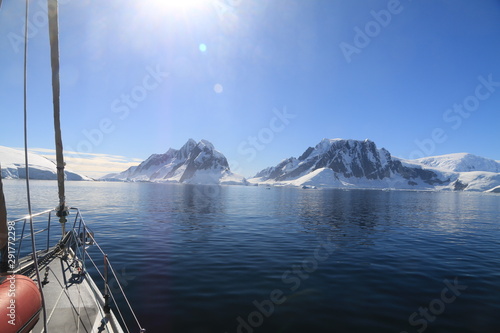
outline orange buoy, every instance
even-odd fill
[[[0,288],[0,332],[5,333],[27,333],[34,327],[38,320],[42,306],[42,299],[37,285],[29,278],[23,275],[8,275],[1,277]]]

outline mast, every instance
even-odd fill
[[[63,152],[62,136],[60,122],[60,91],[59,68],[59,42],[58,38],[59,34],[58,23],[58,4],[57,0],[48,0],[49,31],[50,41],[51,62],[52,74],[52,85],[53,105],[54,125],[55,137],[56,159],[57,174],[58,186],[59,204],[57,208],[57,216],[61,219],[59,220],[63,225],[63,236],[64,234],[64,225],[68,211],[65,200],[65,186],[64,182],[65,174],[64,170],[65,166]]]

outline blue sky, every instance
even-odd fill
[[[465,152],[500,160],[500,60],[500,1],[424,0],[339,1],[329,0],[198,0],[88,1],[65,0],[60,3],[60,45],[64,148],[77,153],[68,155],[69,168],[94,176],[123,169],[155,153],[166,152],[169,147],[180,148],[189,138],[209,140],[227,157],[235,171],[247,176],[291,156],[298,156],[309,146],[314,146],[323,138],[370,139],[396,156],[405,158]],[[22,52],[23,0],[4,0],[0,13],[0,146],[22,147]],[[29,146],[48,155],[53,147],[49,52],[44,0],[31,2],[29,53]]]

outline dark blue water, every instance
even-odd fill
[[[102,246],[106,248],[143,325],[151,332],[257,332],[500,332],[500,195],[490,194],[354,190],[309,190],[285,188],[195,186],[140,183],[104,183],[70,182],[67,186],[69,203],[80,208]],[[11,219],[25,213],[23,181],[4,181]],[[43,209],[55,206],[57,196],[54,182],[32,182],[34,208]]]

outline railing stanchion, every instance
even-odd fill
[[[25,228],[27,221],[27,220],[25,217],[21,233],[21,236],[19,240],[19,246],[18,244],[17,254],[15,259],[16,263],[16,267],[18,266],[19,262],[21,248],[23,237],[24,239],[24,234]]]
[[[105,282],[104,280],[105,285],[104,290],[104,298],[105,302],[104,307],[104,311],[106,314],[107,316],[110,312],[109,299],[110,295],[109,294],[108,275],[108,257],[105,253],[104,256],[104,276]]]
[[[50,233],[51,217],[51,213],[50,211],[48,217],[47,234],[47,245],[46,250],[48,253],[48,251],[50,247]]]

